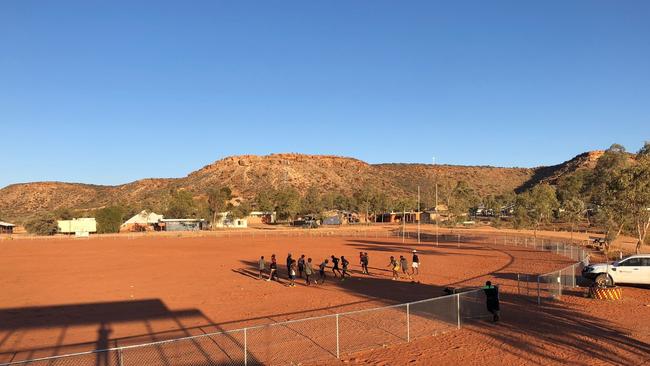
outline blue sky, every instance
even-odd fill
[[[418,1],[227,1],[77,1],[5,1],[0,2],[0,153],[4,165],[0,172],[0,187],[13,183],[46,180],[116,184],[147,177],[179,177],[227,155],[285,152],[346,155],[370,162],[430,162],[433,155],[438,163],[529,167],[559,163],[589,149],[605,148],[615,141],[635,152],[650,135],[650,1],[462,1],[454,2]]]

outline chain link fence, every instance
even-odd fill
[[[551,240],[545,239],[510,237],[503,237],[503,245],[506,245],[529,248],[536,250],[551,252],[578,262],[564,268],[551,272],[536,276],[527,274],[517,274],[517,288],[518,294],[532,295],[536,293],[537,303],[541,305],[543,301],[561,299],[564,290],[577,287],[580,278],[584,260],[590,253],[582,247],[562,242],[555,242]]]
[[[21,361],[0,364],[0,366],[20,365],[25,366],[137,366],[260,365],[275,365],[298,364],[336,358],[353,353],[411,341],[418,338],[438,335],[493,317],[487,310],[485,294],[480,288],[450,295],[402,304],[282,322],[136,345]],[[538,276],[530,275],[518,275],[518,293],[537,294],[537,302],[541,304],[542,300],[561,298],[563,288],[574,287],[581,268],[579,262],[563,269]],[[461,243],[474,241],[482,238],[454,234],[438,235],[397,231],[391,232],[335,232],[296,231],[286,235],[327,236],[397,236],[422,239],[426,241],[461,247]],[[545,239],[533,239],[525,237],[494,238],[494,244],[521,247],[552,252],[576,260],[582,260],[588,253],[582,248]]]
[[[25,366],[134,366],[138,365],[157,366],[240,365],[279,365],[296,364],[336,358],[353,353],[411,341],[418,338],[438,335],[459,328],[464,324],[490,317],[485,304],[485,296],[482,290],[478,289],[446,296],[408,303],[263,325],[223,332],[212,333],[138,345],[23,361],[5,363],[0,366],[18,365]]]

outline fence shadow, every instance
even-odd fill
[[[17,335],[18,342],[14,342],[14,348],[0,352],[0,363],[54,356],[74,351],[101,350],[116,347],[121,339],[111,338],[113,330],[111,326],[120,323],[135,323],[143,325],[149,332],[137,336],[137,338],[144,338],[148,341],[160,341],[159,334],[152,329],[152,322],[161,321],[171,321],[175,326],[174,337],[186,337],[191,335],[190,330],[182,324],[184,319],[199,319],[208,324],[214,323],[198,309],[171,310],[159,299],[140,300],[28,307],[0,309],[0,334],[4,333],[0,341],[0,346],[9,341],[12,335]],[[19,342],[27,333],[45,331],[58,330],[54,346],[20,349]],[[190,340],[186,343],[195,354],[198,361],[214,365],[222,355],[217,355],[220,351],[212,345]],[[97,340],[91,343],[81,343],[65,344],[64,339],[68,330],[74,327],[87,327],[97,326]],[[92,357],[95,366],[104,366],[115,365],[116,359],[110,352],[96,352],[84,357],[86,365]],[[156,346],[157,359],[164,364],[168,364],[169,355],[162,351],[160,346]],[[234,343],[240,343],[235,338]]]
[[[555,363],[562,364],[567,362],[566,353],[571,354],[573,359],[578,360],[594,359],[609,364],[639,364],[650,355],[650,345],[629,335],[614,322],[583,313],[561,301],[545,301],[541,307],[532,304],[536,297],[516,294],[507,294],[502,297],[502,320],[496,330],[492,327],[484,327],[473,325],[469,330],[494,341],[495,344],[508,345],[500,349],[532,363],[539,363],[541,359]],[[577,291],[567,296],[582,296],[581,291]]]

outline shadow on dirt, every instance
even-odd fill
[[[159,299],[5,309],[0,310],[0,348],[14,335],[34,329],[61,329],[55,346],[29,349],[14,349],[0,353],[0,362],[66,353],[76,348],[103,348],[121,345],[168,339],[219,331],[249,323],[272,323],[290,318],[308,317],[315,313],[328,314],[339,313],[344,306],[361,308],[415,301],[445,295],[445,288],[459,286],[467,280],[441,285],[423,284],[407,280],[391,281],[391,272],[375,259],[371,259],[371,263],[377,263],[372,276],[354,274],[353,278],[342,281],[333,279],[331,270],[324,286],[314,287],[326,296],[334,296],[342,290],[359,296],[362,300],[340,305],[302,311],[289,311],[268,316],[253,317],[229,322],[215,323],[197,309],[171,310]],[[537,307],[535,295],[518,294],[511,289],[502,291],[502,320],[497,327],[481,322],[470,323],[465,329],[486,338],[489,344],[515,355],[526,362],[535,364],[542,362],[564,363],[566,354],[581,355],[585,358],[613,364],[637,364],[650,354],[650,345],[630,336],[614,322],[579,312],[560,301],[548,301]],[[435,242],[435,236],[427,236],[420,244],[356,239],[349,240],[349,245],[356,248],[356,252],[366,250],[405,253],[414,247],[423,253]],[[481,237],[471,238],[462,237],[465,248],[474,250],[501,251],[510,257],[507,264],[496,270],[475,277],[479,278],[489,276],[512,284],[517,274],[507,269],[516,258],[509,252],[530,250],[522,248],[505,249],[498,245],[480,244]],[[97,328],[97,340],[93,343],[63,344],[66,330],[74,326],[91,326]],[[194,365],[222,364],[214,358],[212,350],[202,342],[190,342]],[[111,325],[123,322],[141,322],[147,330],[144,334],[126,337],[113,337]],[[241,268],[231,270],[253,281],[259,281],[256,260],[243,260]],[[450,235],[444,242],[438,238],[440,244],[456,251],[455,255],[463,255],[463,245],[458,249],[454,236]],[[176,329],[169,331],[155,331],[152,323],[163,320],[176,324]],[[175,364],[165,351],[154,347],[161,365],[171,366]],[[96,366],[115,365],[114,359],[97,357]],[[189,317],[201,325],[186,327],[183,321]],[[581,296],[581,290],[567,290],[564,296]],[[280,265],[281,284],[286,284],[286,270]],[[241,348],[241,339],[232,336],[230,342]],[[298,279],[295,283],[304,287],[304,280]],[[300,300],[300,291],[291,294]],[[258,363],[256,359],[248,359],[252,363]]]

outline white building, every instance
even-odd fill
[[[248,220],[245,218],[232,218],[229,212],[223,212],[217,214],[217,221],[211,224],[215,228],[248,228]]]
[[[96,226],[96,222],[95,218],[74,218],[70,220],[58,220],[57,223],[58,228],[58,232],[68,234],[73,233],[77,233],[78,236],[82,233],[94,233],[97,231]]]
[[[139,231],[149,231],[154,230],[158,227],[158,223],[163,220],[163,216],[152,212],[148,212],[147,210],[144,210],[139,213],[135,215],[125,222],[120,226],[120,232]]]

